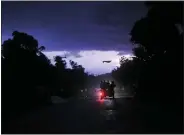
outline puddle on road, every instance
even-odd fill
[[[105,118],[105,120],[109,121],[113,121],[116,120],[117,111],[115,110],[105,110],[104,109],[103,114]]]
[[[115,100],[106,100],[102,101],[101,105],[102,103],[102,108],[106,110],[116,110],[117,108],[117,104]]]
[[[117,110],[113,110],[109,109],[110,110],[105,109],[107,110],[101,110],[101,114],[103,118],[103,124],[106,128],[106,129],[105,133],[109,134],[110,133],[119,133],[120,129],[122,128],[122,124],[119,123],[118,116],[119,114]]]
[[[103,116],[105,121],[115,121],[117,118],[118,112],[115,100],[108,100],[104,99],[106,100],[101,101],[101,106],[102,104],[101,108],[102,106],[100,114]]]

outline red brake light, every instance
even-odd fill
[[[104,94],[101,90],[99,93],[99,96],[103,96]]]

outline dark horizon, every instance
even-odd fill
[[[11,37],[12,32],[15,30],[27,33],[35,37],[42,46],[43,44],[46,48],[45,53],[53,62],[53,55],[63,55],[63,51],[70,53],[70,57],[67,59],[71,59],[86,67],[87,71],[96,74],[107,73],[116,67],[119,63],[119,58],[124,55],[132,55],[132,46],[129,40],[129,34],[132,27],[135,22],[146,14],[147,9],[144,4],[144,2],[120,1],[111,2],[109,1],[91,1],[73,2],[69,1],[47,2],[35,2],[37,1],[27,2],[22,1],[20,2],[13,2],[3,1],[2,4],[2,41],[3,41]],[[94,69],[89,68],[83,57],[89,56],[91,51],[97,51],[94,56],[90,56],[87,61],[94,59],[96,57],[104,57],[97,52],[102,51],[106,54],[104,55],[109,55],[112,59],[113,64],[105,65],[99,62],[104,60],[108,60],[110,58],[102,58],[96,63],[92,63]],[[75,56],[80,55],[84,52],[86,55],[82,55],[80,58]],[[115,51],[116,53],[112,52]]]
[[[171,2],[137,1],[107,1],[73,2],[69,1],[51,2],[21,2],[2,2],[2,39],[7,41],[2,43],[1,48],[1,114],[2,134],[94,134],[183,134],[183,128],[183,39],[183,6],[183,2],[175,1]]]

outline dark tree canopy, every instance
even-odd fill
[[[148,124],[151,120],[151,124],[146,125],[151,128],[153,127],[153,122],[157,123],[155,127],[155,133],[162,133],[160,132],[168,133],[172,132],[175,133],[183,133],[182,129],[183,105],[183,86],[182,82],[183,68],[183,8],[183,2],[175,1],[171,2],[145,2],[145,4],[148,8],[148,12],[146,16],[135,22],[135,23],[130,33],[131,38],[130,40],[133,46],[133,52],[136,57],[132,60],[127,60],[123,59],[119,62],[121,63],[120,67],[111,72],[115,79],[125,85],[127,85],[133,89],[136,93],[135,98],[136,103],[140,103],[154,107],[155,106],[158,108],[162,108],[162,111],[159,111],[155,114],[153,114],[144,108],[146,111],[145,116]],[[170,123],[166,122],[167,116],[171,118]],[[154,119],[147,117],[155,115]],[[158,129],[162,129],[162,131],[156,131]]]
[[[181,99],[182,92],[181,87],[182,61],[183,39],[183,30],[181,29],[183,26],[183,18],[182,20],[183,11],[182,2],[145,2],[145,5],[149,8],[147,15],[136,22],[135,23],[130,33],[131,37],[131,41],[133,45],[133,52],[136,57],[132,60],[128,61],[124,59],[120,67],[112,72],[115,78],[125,84],[133,85],[135,82],[139,88],[136,89],[137,95],[141,100],[145,99],[145,101],[149,101],[148,100],[164,104],[164,103],[169,101],[171,96],[178,104]]]
[[[40,46],[37,40],[32,36],[22,32],[14,31],[12,34],[12,39],[5,40],[2,46],[2,54],[1,58],[2,62],[2,103],[4,114],[8,115],[7,112],[11,113],[8,108],[15,107],[14,110],[24,110],[27,108],[33,107],[44,103],[49,103],[51,100],[51,96],[55,96],[68,97],[75,95],[79,92],[80,89],[84,89],[88,84],[91,76],[86,73],[84,68],[80,65],[73,61],[70,61],[71,69],[67,68],[67,64],[63,57],[57,56],[54,57],[55,65],[51,64],[50,60],[41,52],[46,49],[44,46]],[[26,104],[26,106],[23,105]]]

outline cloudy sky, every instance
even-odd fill
[[[45,54],[52,60],[54,55],[60,55],[62,56],[66,54],[68,56],[66,60],[72,59],[85,67],[87,71],[95,74],[99,74],[109,72],[114,68],[119,65],[119,58],[124,55],[128,57],[131,55],[131,44],[129,41],[129,33],[135,21],[139,19],[145,15],[147,10],[143,2],[131,2],[133,1],[125,2],[126,1],[118,2],[103,1],[99,2],[95,1],[87,2],[74,2],[70,1],[66,2],[62,1],[54,2],[15,2],[11,1],[11,2],[5,1],[7,2],[2,2],[2,40],[6,40],[6,39],[11,37],[11,33],[15,30],[22,32],[25,32],[33,36],[38,40],[40,45],[44,45],[46,48]],[[106,64],[101,63],[104,60],[112,60],[112,63]]]

